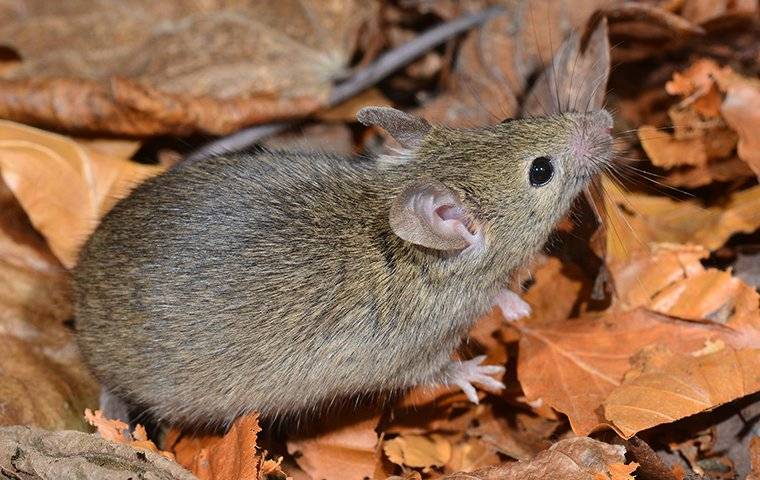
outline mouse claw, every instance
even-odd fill
[[[444,379],[447,384],[456,385],[462,390],[470,401],[475,404],[479,403],[478,395],[473,383],[484,387],[488,390],[499,391],[504,389],[505,385],[500,381],[494,378],[493,375],[503,375],[505,371],[504,366],[494,365],[480,365],[486,359],[485,355],[481,355],[470,360],[462,362],[458,361],[453,361],[447,365]]]
[[[516,293],[509,289],[503,289],[497,296],[495,302],[500,309],[504,319],[510,322],[529,316],[531,313],[531,306],[526,302]]]

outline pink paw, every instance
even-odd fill
[[[531,309],[529,304],[520,298],[520,296],[511,290],[507,289],[504,289],[497,295],[495,303],[500,309],[505,320],[510,321],[514,321],[527,316],[531,315]]]
[[[498,365],[481,365],[487,356],[481,355],[470,360],[461,362],[459,361],[453,361],[448,364],[445,374],[445,382],[451,385],[455,385],[461,388],[471,402],[475,404],[480,403],[473,383],[480,385],[494,391],[500,391],[506,387],[501,381],[494,379],[493,375],[503,375],[505,371],[505,367]]]

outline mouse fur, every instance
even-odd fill
[[[416,385],[445,382],[446,365],[474,322],[490,310],[512,272],[538,250],[579,191],[611,157],[610,116],[604,110],[593,114],[567,113],[544,118],[524,119],[473,130],[426,125],[419,139],[403,143],[410,148],[395,156],[397,161],[346,158],[329,154],[270,151],[226,155],[178,166],[140,185],[105,216],[81,252],[74,272],[78,342],[87,363],[107,390],[132,405],[139,405],[158,420],[184,425],[227,425],[240,415],[256,410],[266,417],[288,415],[350,396],[405,389]],[[422,179],[433,179],[447,189],[476,224],[484,240],[480,247],[441,251],[404,241],[390,225],[389,212],[408,186]],[[549,155],[556,165],[553,179],[546,185],[535,189],[527,181],[532,159]]]

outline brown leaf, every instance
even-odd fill
[[[383,442],[383,450],[390,461],[401,466],[428,469],[432,467],[441,467],[449,462],[452,452],[451,442],[444,436],[439,434],[425,435],[413,435],[400,435],[392,439]]]
[[[619,297],[620,305],[627,309],[644,306],[651,310],[675,317],[697,321],[709,321],[719,323],[738,322],[740,318],[757,315],[758,295],[755,289],[724,271],[703,267],[699,261],[709,255],[704,248],[664,244],[655,244],[650,252],[637,252],[626,265],[611,264],[610,269]]]
[[[701,349],[706,339],[718,335],[713,326],[693,323],[677,322],[638,308],[630,312],[609,312],[601,316],[589,316],[553,324],[524,326],[517,324],[522,334],[518,362],[518,378],[529,401],[534,401],[539,399],[567,415],[576,434],[587,434],[607,423],[599,407],[611,393],[621,385],[625,372],[631,368],[631,359],[642,349],[650,345],[663,345],[674,351],[688,353]]]
[[[760,82],[743,82],[735,83],[729,88],[721,108],[721,112],[726,121],[739,135],[738,154],[741,159],[748,163],[756,175],[760,178],[760,137],[757,133],[760,129]]]
[[[97,402],[98,388],[79,356],[71,330],[65,324],[72,316],[70,276],[49,251],[44,241],[34,230],[10,191],[0,181],[0,347],[4,359],[0,363],[0,425],[27,424],[52,429],[87,429],[80,412]]]
[[[477,426],[468,429],[467,434],[480,439],[494,448],[501,453],[517,460],[528,460],[551,445],[548,439],[559,426],[558,422],[520,412],[516,413],[513,418],[506,418],[496,415],[492,408],[483,410],[477,417]]]
[[[750,475],[745,480],[760,480],[760,437],[755,437],[751,439],[750,447],[751,469]]]
[[[546,257],[544,262],[536,269],[533,275],[534,284],[523,297],[530,305],[532,311],[530,321],[540,323],[549,323],[563,321],[569,318],[583,286],[582,274],[576,266],[568,263],[564,263],[555,257]]]
[[[78,251],[96,225],[98,220],[121,198],[142,181],[163,171],[162,167],[144,165],[99,153],[85,148],[68,138],[8,121],[0,121],[0,175],[24,208],[35,228],[45,236],[51,249],[64,265],[70,268],[75,264]]]
[[[264,454],[259,452],[257,445],[257,436],[260,430],[257,413],[238,418],[225,436],[198,436],[184,435],[178,430],[172,429],[164,442],[164,447],[175,455],[178,463],[192,472],[201,480],[259,480],[263,475],[263,470],[273,471],[279,475],[285,476],[279,468],[279,463],[264,459]]]
[[[607,249],[609,261],[613,262],[619,259],[623,261],[635,251],[645,249],[650,242],[690,244],[701,245],[711,250],[719,248],[735,233],[752,233],[760,227],[760,187],[757,186],[729,194],[719,205],[705,208],[696,200],[672,200],[666,197],[630,192],[624,192],[605,179],[605,206],[608,213],[608,224]]]
[[[126,444],[136,448],[152,451],[172,460],[176,458],[169,452],[159,450],[155,443],[148,439],[146,432],[143,426],[138,424],[135,428],[134,432],[130,432],[130,426],[119,420],[109,419],[103,416],[101,410],[97,410],[93,413],[89,408],[85,410],[84,418],[90,425],[95,426],[100,437],[113,442]]]
[[[680,140],[676,139],[670,134],[651,126],[646,125],[638,128],[638,136],[642,146],[653,165],[668,169],[683,165],[698,167],[706,166],[708,158],[701,138],[692,138]]]
[[[629,372],[624,382],[610,394],[604,403],[604,415],[626,438],[640,431],[662,423],[668,423],[711,408],[760,390],[760,349],[740,349],[724,348],[716,352],[700,356],[657,352],[644,360],[640,370]]]
[[[577,437],[560,441],[547,450],[540,453],[532,460],[501,464],[467,473],[461,472],[444,476],[441,480],[536,480],[550,478],[554,478],[566,480],[598,480],[599,478],[621,480],[626,477],[611,477],[610,468],[614,472],[620,472],[620,467],[611,465],[621,464],[625,462],[624,447],[610,445],[585,437]]]
[[[0,82],[0,117],[73,130],[100,131],[138,136],[163,133],[185,134],[195,131],[223,134],[252,123],[309,114],[324,102],[335,77],[342,74],[352,54],[360,28],[376,13],[377,4],[350,0],[260,3],[214,0],[200,3],[186,0],[166,2],[139,1],[127,4],[95,7],[85,0],[67,2],[65,10],[43,0],[25,0],[22,6],[8,11],[0,28],[4,47],[16,50],[24,61]]]
[[[174,462],[151,451],[138,451],[128,445],[115,443],[94,435],[71,431],[51,431],[34,428],[15,426],[0,429],[0,469],[7,478],[40,479],[58,479],[81,478],[93,479],[130,478],[143,478],[147,480],[171,479],[182,480],[196,480],[195,476],[185,470]]]
[[[695,23],[704,23],[709,20],[730,14],[752,14],[757,12],[757,2],[753,0],[686,0],[682,9],[682,16]]]
[[[377,416],[354,423],[349,423],[326,431],[318,435],[306,438],[296,439],[290,439],[287,443],[288,453],[293,454],[299,453],[296,459],[299,466],[314,479],[329,479],[338,478],[348,480],[361,480],[367,477],[373,478],[375,470],[380,458],[378,447],[378,436],[375,430],[378,420]]]

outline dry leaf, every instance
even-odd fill
[[[650,160],[654,165],[668,169],[678,166],[686,166],[704,167],[707,163],[707,155],[701,138],[691,138],[682,140],[674,139],[672,135],[651,126],[646,125],[638,128],[638,136],[645,151]]]
[[[603,474],[597,474],[597,478],[600,480],[635,480],[633,475],[631,474],[640,466],[636,463],[625,464],[621,463],[614,464],[611,464],[608,469],[607,475]]]
[[[650,252],[636,252],[626,265],[611,264],[610,269],[619,297],[620,306],[627,309],[643,306],[651,310],[675,317],[697,321],[709,321],[717,323],[740,322],[742,317],[757,315],[758,295],[755,289],[725,271],[703,267],[700,260],[706,258],[709,252],[700,247],[665,244],[653,244]]]
[[[260,480],[265,470],[284,476],[279,467],[279,463],[266,460],[257,448],[257,436],[260,430],[257,413],[238,418],[224,436],[194,436],[185,434],[175,429],[171,430],[164,441],[164,448],[173,453],[178,463],[192,472],[201,480]]]
[[[452,450],[451,444],[445,436],[438,434],[430,435],[402,435],[383,442],[383,450],[390,461],[398,465],[428,470],[433,467],[441,467],[450,461]]]
[[[0,365],[0,425],[26,424],[51,429],[87,429],[80,412],[86,407],[97,403],[98,388],[79,356],[72,332],[65,324],[72,316],[70,278],[66,271],[49,251],[44,241],[34,230],[10,191],[0,181],[0,348],[3,353]]]
[[[551,478],[566,480],[598,480],[598,474],[604,475],[600,478],[611,478],[608,473],[612,465],[625,463],[625,449],[621,446],[615,446],[607,444],[585,437],[577,437],[560,441],[547,450],[540,453],[532,460],[509,463],[493,466],[467,473],[456,473],[444,476],[441,480],[537,480]],[[613,467],[618,472],[620,467]]]
[[[51,249],[64,265],[70,268],[75,264],[78,251],[97,224],[98,220],[121,198],[142,181],[163,171],[162,167],[144,165],[91,151],[65,137],[8,121],[0,121],[0,175],[24,208],[32,223],[39,232],[45,236]]]
[[[729,88],[721,108],[721,112],[726,121],[739,135],[738,154],[741,159],[748,163],[756,175],[760,178],[760,136],[758,132],[760,128],[760,82],[747,83],[735,83]]]
[[[546,257],[545,262],[536,269],[533,275],[534,284],[523,297],[531,306],[532,313],[530,319],[531,323],[549,323],[563,321],[569,318],[583,286],[583,275],[575,265],[564,263],[555,257]]]
[[[760,480],[760,437],[755,437],[751,439],[750,447],[751,471],[749,475],[746,480]]]
[[[162,480],[166,479],[183,480],[198,480],[193,475],[174,462],[153,452],[137,450],[128,445],[115,443],[94,435],[72,431],[53,431],[17,426],[13,427],[0,428],[0,471],[4,477],[17,479],[70,479],[75,478],[98,479],[127,479]]]
[[[601,316],[589,316],[553,324],[528,326],[516,324],[522,334],[518,362],[518,378],[529,401],[541,400],[567,415],[576,434],[587,434],[606,423],[599,408],[609,394],[621,385],[625,372],[631,368],[631,360],[637,352],[649,345],[663,345],[674,351],[688,353],[702,348],[706,339],[717,335],[713,326],[674,321],[638,308],[630,312],[609,312]]]
[[[558,422],[520,412],[515,413],[514,417],[497,416],[492,408],[486,408],[477,417],[477,426],[468,429],[467,434],[480,439],[501,453],[517,460],[528,460],[551,445],[548,439],[559,426]]]
[[[720,205],[704,208],[697,200],[672,200],[666,197],[650,195],[642,193],[625,192],[615,187],[605,178],[605,207],[608,214],[609,225],[607,239],[608,262],[624,262],[635,251],[648,248],[650,242],[689,244],[699,244],[711,250],[719,248],[733,235],[739,233],[752,233],[760,227],[760,186],[756,186],[730,194]]]
[[[25,0],[5,14],[0,30],[1,46],[17,51],[24,61],[0,80],[0,117],[72,130],[101,131],[125,135],[182,134],[198,131],[220,134],[230,132],[243,126],[311,113],[325,101],[334,79],[344,73],[361,27],[375,15],[376,3],[344,0],[292,2],[192,1],[149,2],[144,0],[127,4],[94,4],[85,0],[67,2],[65,10],[45,0]]]
[[[104,417],[100,410],[97,410],[93,413],[89,408],[85,410],[84,418],[88,423],[96,428],[100,437],[113,442],[126,444],[133,447],[151,451],[159,454],[171,460],[175,459],[174,455],[169,452],[162,451],[149,439],[143,426],[138,424],[132,433],[130,431],[130,426],[122,421]]]
[[[686,0],[682,9],[682,16],[696,23],[704,23],[709,20],[728,15],[744,14],[749,16],[757,12],[758,6],[756,0]]]
[[[669,423],[689,415],[713,408],[727,402],[760,390],[760,349],[739,349],[725,348],[714,353],[698,356],[658,352],[643,361],[640,371],[629,372],[624,382],[610,394],[604,403],[604,416],[627,438],[640,431],[662,423]]]
[[[378,450],[378,436],[375,431],[379,418],[373,417],[355,423],[351,423],[330,429],[313,437],[297,439],[290,439],[287,443],[288,452],[293,455],[298,452],[296,459],[299,466],[314,479],[329,479],[362,480],[366,477],[372,478],[374,474],[380,456]]]

